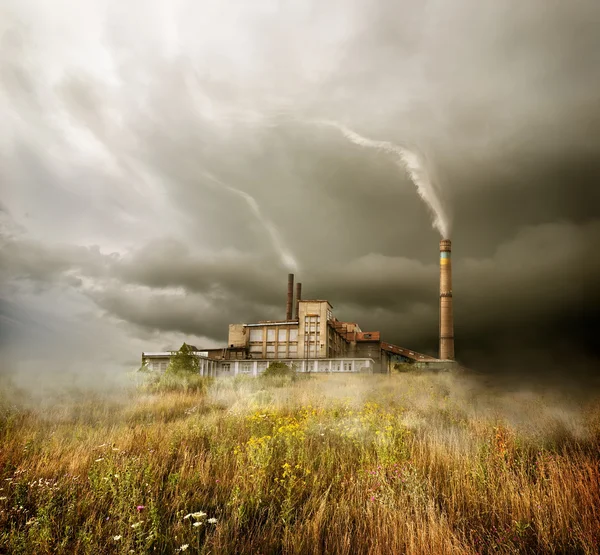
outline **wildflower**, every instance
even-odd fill
[[[141,524],[145,521],[139,521],[139,522],[132,524],[131,527],[132,528],[136,529],[137,528],[142,525]]]
[[[193,525],[194,527],[198,527],[202,525],[202,522],[194,522]],[[210,523],[210,518],[209,521]]]
[[[3,501],[7,499],[7,498],[6,496],[2,496],[1,498],[0,496],[0,501]]]
[[[207,516],[207,514],[205,512],[199,511],[198,512],[190,513],[183,517],[184,519],[188,519],[191,517],[197,520],[203,517]]]
[[[113,537],[114,541],[120,541],[122,537],[121,535],[117,535]]]
[[[208,519],[208,523],[212,524],[216,524],[217,523],[217,519],[213,517]]]
[[[184,544],[180,547],[180,551],[186,551],[188,549],[189,545],[190,544]]]
[[[104,458],[102,457],[97,459],[93,462],[100,462],[104,460]]]
[[[144,510],[145,508],[146,507],[142,505],[138,505],[136,508],[138,512],[140,512]]]

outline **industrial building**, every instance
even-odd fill
[[[302,287],[300,283],[296,284],[296,295],[294,300],[294,275],[289,273],[288,280],[285,317],[279,321],[261,321],[254,323],[229,324],[228,345],[217,349],[193,349],[200,361],[200,371],[201,375],[220,376],[244,374],[259,375],[274,360],[284,362],[300,372],[390,372],[395,363],[408,363],[419,367],[442,368],[454,359],[454,340],[452,306],[451,254],[451,244],[449,240],[442,240],[440,246],[440,359],[382,341],[380,331],[362,331],[357,323],[338,320],[334,315],[333,307],[327,300],[311,299],[302,299]],[[172,352],[142,352],[142,364],[152,370],[165,371]]]

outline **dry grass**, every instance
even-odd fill
[[[210,553],[346,553],[597,553],[600,542],[600,403],[576,402],[551,392],[502,393],[456,375],[403,375],[397,376],[323,376],[297,381],[238,380],[195,383],[182,392],[172,383],[121,394],[118,399],[78,398],[36,408],[4,399],[0,403],[0,551],[8,553],[174,553],[179,551]]]

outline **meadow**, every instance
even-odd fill
[[[113,394],[67,394],[43,402],[6,389],[0,399],[0,553],[70,553],[354,554],[597,553],[600,542],[600,399],[577,398],[555,389],[497,388],[465,375],[405,373],[391,376],[333,375],[264,379],[165,379],[120,389]]]

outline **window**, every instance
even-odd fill
[[[290,329],[289,337],[289,341],[297,341],[298,337],[298,329],[296,328],[292,329]]]
[[[249,347],[250,352],[255,353],[262,353],[262,348],[263,348],[262,344],[258,345],[250,345],[250,349]]]
[[[221,367],[224,372],[229,372],[230,370],[230,363],[223,363]]]
[[[249,338],[250,342],[259,341],[263,342],[263,330],[260,328],[256,329],[251,329]]]
[[[160,362],[160,371],[165,372],[167,368],[167,362]]]
[[[345,362],[343,363],[344,369],[344,371],[352,371],[352,362]]]
[[[249,362],[241,362],[239,367],[240,373],[244,374],[248,374],[252,373],[252,369],[253,363]]]
[[[275,341],[275,329],[271,328],[270,327],[267,331],[267,341]]]
[[[279,329],[278,332],[278,341],[281,342],[285,342],[287,339],[287,330],[285,329]]]
[[[289,345],[289,353],[292,354],[292,353],[296,354],[298,349],[297,345]]]
[[[267,353],[274,353],[275,351],[275,346],[273,345],[267,345]]]

